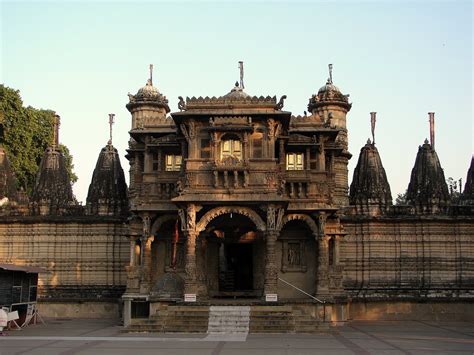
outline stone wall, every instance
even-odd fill
[[[430,300],[463,301],[472,302],[474,295],[474,219],[470,217],[453,217],[433,216],[425,217],[408,216],[404,217],[365,218],[346,217],[343,222],[347,235],[340,254],[345,268],[345,288],[350,298],[357,302],[382,300],[386,301],[407,300],[425,301]]]
[[[48,272],[39,274],[39,285],[38,289],[39,297],[42,302],[48,302],[79,301],[83,302],[94,301],[116,303],[119,298],[124,291],[126,283],[126,274],[125,267],[129,264],[130,245],[127,238],[128,226],[121,219],[90,217],[77,218],[65,217],[48,218],[42,217],[20,217],[16,219],[10,218],[4,218],[0,220],[0,263],[9,263],[21,265],[32,265],[44,268]],[[53,309],[48,313],[55,313]]]

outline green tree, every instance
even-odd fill
[[[452,203],[458,203],[461,196],[462,183],[462,180],[460,179],[455,180],[454,178],[450,177],[446,180],[446,181],[449,191]]]
[[[4,127],[4,146],[18,181],[19,186],[23,187],[29,195],[32,190],[40,162],[46,148],[52,143],[53,137],[54,111],[34,108],[30,106],[24,107],[19,91],[0,84],[0,111]],[[65,156],[69,176],[72,184],[77,181],[77,177],[73,171],[72,157],[69,153],[67,147],[60,145],[59,149]]]
[[[396,198],[395,203],[395,205],[406,205],[407,203],[407,191],[404,192],[406,193],[399,193]]]

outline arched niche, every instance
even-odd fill
[[[309,216],[305,214],[290,214],[284,216],[282,224],[282,228],[286,224],[291,221],[298,220],[305,222],[311,231],[315,236],[319,234],[318,229],[318,227],[314,220]]]

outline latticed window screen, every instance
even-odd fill
[[[238,140],[224,140],[222,141],[221,150],[221,157],[222,159],[227,157],[232,156],[236,158],[241,159],[242,155],[241,142]]]
[[[180,171],[182,162],[182,157],[181,155],[167,154],[165,158],[165,170],[168,171]]]
[[[287,153],[286,158],[286,170],[303,170],[304,168],[304,154],[302,153]]]

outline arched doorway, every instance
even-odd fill
[[[199,236],[202,242],[197,244],[205,245],[205,252],[201,254],[202,262],[197,264],[205,265],[205,272],[207,280],[208,296],[213,297],[260,297],[263,291],[264,279],[264,245],[262,232],[258,230],[248,213],[245,215],[236,210],[229,209],[224,211],[208,221],[206,226]]]

